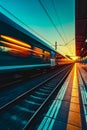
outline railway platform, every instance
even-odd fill
[[[40,124],[39,124],[37,129],[40,130],[74,130],[86,130],[87,128],[87,76],[86,72],[87,66],[79,65],[80,64],[75,64],[71,72],[63,85],[57,95],[55,99],[51,101],[52,103],[49,108],[49,109],[44,115],[44,117]]]

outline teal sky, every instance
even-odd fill
[[[64,54],[75,55],[75,47],[74,40],[72,40],[75,36],[75,0],[41,0],[42,3],[46,10],[50,16],[57,29],[61,35],[61,38],[60,36],[56,30],[45,12],[40,3],[39,0],[0,0],[0,4],[1,6],[0,10],[6,15],[25,28],[34,34],[39,37],[35,32],[34,32],[35,31],[39,34],[50,42],[49,44],[54,47],[55,41],[57,41],[58,45],[58,51],[62,53],[63,52]],[[18,18],[30,27],[30,28],[27,28],[16,19],[13,17],[3,9],[1,8],[3,7],[13,14],[15,16]],[[68,44],[66,46],[63,45],[69,42],[70,41],[72,42]],[[30,29],[31,27],[34,31],[33,31]],[[40,38],[43,40],[41,37]],[[61,45],[62,45],[64,46],[60,46]],[[50,44],[51,43],[53,44]]]

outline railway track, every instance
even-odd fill
[[[58,68],[55,69],[57,70],[51,70],[50,72],[43,74],[42,72],[42,75],[35,77],[34,77],[30,79],[27,75],[27,77],[26,81],[20,83],[18,82],[17,84],[13,84],[13,81],[11,86],[11,83],[10,85],[5,87],[2,89],[0,89],[0,107],[1,107],[9,102],[13,100],[24,93],[31,89],[42,82],[50,77],[55,74],[58,73],[65,68],[67,67],[63,65],[64,66],[62,66]],[[5,83],[5,80],[4,81]],[[15,80],[14,81],[15,83]]]
[[[43,75],[46,75],[46,73],[50,73],[51,70],[51,73],[55,73],[55,69],[61,68],[61,69],[66,66],[62,65],[60,66],[56,67],[58,68],[50,69],[36,70],[21,72],[16,72],[12,73],[0,74],[0,90],[2,91],[11,86],[17,85],[17,84],[25,82],[31,80],[33,78],[39,77]]]
[[[61,86],[64,82],[70,71],[72,67],[73,66],[69,66],[62,70],[58,73],[52,76],[48,79],[47,79],[43,82],[36,86],[30,90],[24,93],[15,99],[1,107],[0,110],[0,130],[16,130],[16,129],[20,130],[24,129],[25,130],[29,129],[30,126],[31,128],[32,123],[38,115],[38,117],[40,113],[42,109],[43,109],[47,102],[49,102],[50,98],[52,98],[53,94],[59,91],[59,90]]]

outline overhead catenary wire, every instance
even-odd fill
[[[58,37],[59,35],[64,43],[65,45],[65,41],[58,29],[51,17],[48,12],[41,0],[38,0],[41,6],[48,17],[53,26],[57,32],[58,33]]]
[[[41,3],[41,5],[47,15],[51,21],[54,26],[54,23],[48,12],[45,7],[42,3],[41,0],[39,0]],[[69,52],[73,54],[69,49],[69,47],[65,45],[69,44],[73,39],[74,41],[74,38],[68,42],[65,43],[65,40],[64,42],[65,44],[64,45],[60,44],[57,46],[66,46],[66,48],[67,48]],[[57,27],[56,28],[58,31]],[[56,9],[55,10],[56,12]],[[60,24],[61,24],[61,23],[60,22]],[[55,26],[56,26],[56,25],[55,24]],[[53,44],[53,46],[54,46],[54,45]]]
[[[72,39],[65,44],[65,46],[71,43],[74,39],[75,38]]]
[[[67,41],[67,37],[66,37],[64,29],[61,21],[57,11],[55,5],[54,0],[51,0],[53,9],[54,9],[56,18],[57,18],[57,20],[60,25],[62,31],[66,41]]]
[[[56,26],[54,22],[50,16],[47,10],[43,4],[41,0],[38,0],[41,6],[45,12],[52,24],[56,30],[58,34],[58,36],[60,36],[64,43],[63,45],[61,44],[58,45],[61,46],[66,46],[66,48],[67,48],[69,52],[73,54],[74,53],[70,52],[69,48],[65,45],[70,42],[65,43],[65,41],[61,34]],[[63,51],[62,53],[64,53]]]
[[[54,1],[55,0],[51,0],[53,8],[55,12],[55,15],[57,19],[58,23],[59,23],[62,30],[64,36],[66,40],[67,42],[67,40],[63,27],[62,23],[59,16],[57,11],[56,8]],[[74,38],[64,44],[63,46],[67,46],[66,47],[70,53],[70,50],[68,46],[65,45],[68,45],[70,43],[72,43],[70,42],[74,40]],[[63,45],[58,45],[61,46]],[[71,52],[73,55],[72,51]]]

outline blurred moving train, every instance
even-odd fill
[[[19,25],[17,24],[6,16],[4,14],[0,13],[0,72],[17,70],[24,69],[30,69],[44,67],[48,66],[48,67],[57,65],[56,64],[56,59],[58,56],[58,55],[62,56],[58,53],[46,43],[41,40]]]

